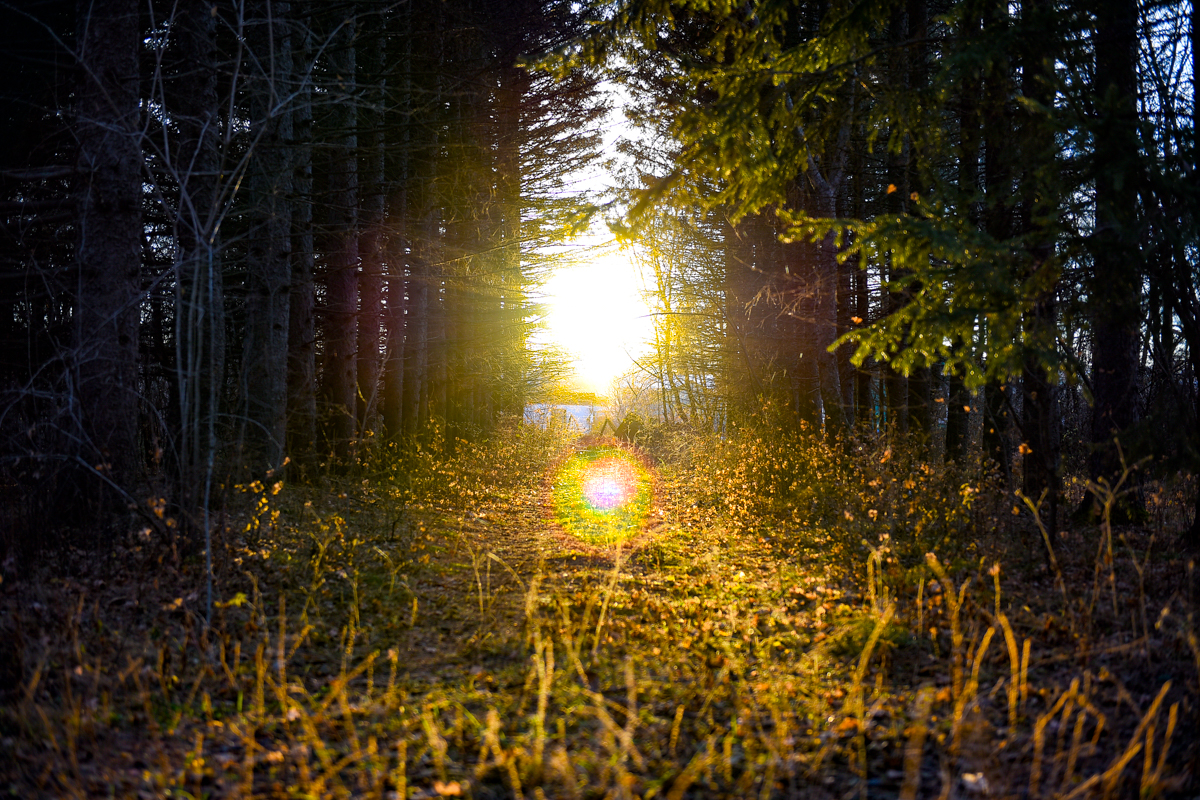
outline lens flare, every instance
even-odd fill
[[[565,532],[590,545],[613,545],[632,538],[643,530],[652,503],[652,479],[636,456],[618,446],[602,445],[585,448],[571,455],[554,474],[552,488],[553,518]]]
[[[585,467],[581,482],[583,495],[589,505],[596,510],[609,511],[626,503],[635,496],[637,488],[637,473],[627,461],[614,457],[605,457],[592,462]]]

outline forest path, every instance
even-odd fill
[[[591,546],[563,531],[553,520],[549,480],[553,462],[500,486],[479,487],[472,497],[434,509],[409,509],[404,521],[413,558],[395,590],[382,561],[364,569],[363,578],[373,589],[365,593],[363,627],[375,631],[362,645],[383,652],[395,647],[411,688],[457,682],[465,677],[523,665],[528,655],[525,619],[529,588],[537,581],[538,602],[545,606],[571,606],[583,613],[578,623],[591,639],[603,628],[607,642],[636,646],[650,621],[642,612],[652,608],[654,637],[660,645],[709,639],[720,632],[694,605],[700,597],[710,610],[720,608],[730,627],[757,629],[759,617],[772,617],[769,630],[810,639],[823,624],[793,613],[802,588],[821,582],[810,565],[782,557],[765,538],[730,529],[716,522],[717,510],[697,508],[687,481],[669,474],[655,474],[655,495],[643,532],[621,548]],[[606,596],[611,602],[605,616],[598,611]]]
[[[552,519],[550,483],[555,463],[575,450],[569,446],[539,469],[520,475],[507,487],[488,486],[472,499],[460,498],[460,508],[416,509],[407,520],[412,549],[416,554],[405,584],[408,593],[401,604],[416,602],[415,616],[407,606],[409,624],[401,640],[400,657],[414,676],[450,678],[461,669],[507,661],[521,651],[522,626],[528,589],[536,579],[542,593],[578,592],[610,579],[616,559],[620,558],[623,577],[642,570],[637,551],[647,547],[646,537],[636,545],[638,550],[591,547],[562,530]],[[667,520],[670,504],[660,485],[647,536],[656,535],[674,526]]]

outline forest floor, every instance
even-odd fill
[[[231,494],[218,566],[218,598],[211,626],[205,626],[201,559],[170,548],[164,525],[149,524],[106,560],[68,553],[53,573],[0,582],[0,755],[0,792],[16,797],[819,797],[823,798],[1197,796],[1200,648],[1192,622],[1194,570],[1168,526],[1078,528],[1060,538],[1054,571],[1020,548],[976,547],[913,560],[886,547],[796,531],[783,517],[748,523],[699,484],[717,480],[704,460],[652,459],[654,492],[639,534],[619,547],[589,545],[570,535],[552,509],[556,468],[578,445],[546,435],[520,432],[497,444],[462,448],[450,459],[419,453],[389,473],[311,488],[252,481]]]

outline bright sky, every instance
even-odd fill
[[[652,319],[642,297],[642,285],[640,275],[629,254],[612,245],[597,250],[594,256],[556,270],[544,287],[547,312],[545,337],[571,354],[575,361],[575,377],[582,388],[603,395],[608,394],[614,379],[633,367],[633,359],[648,352],[653,333]]]
[[[592,233],[572,244],[593,252],[576,260],[565,259],[544,286],[544,300],[548,313],[543,337],[570,353],[575,360],[575,378],[581,388],[607,396],[615,379],[634,367],[633,358],[645,355],[653,338],[653,322],[643,298],[643,283],[629,251],[622,252],[613,242],[598,247],[605,240]],[[605,125],[603,146],[609,158],[616,155],[616,140],[633,134],[622,113],[622,94],[614,87],[608,87],[613,106]],[[581,176],[577,186],[600,192],[612,184],[612,177],[602,171]]]

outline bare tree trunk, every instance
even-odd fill
[[[328,204],[329,228],[323,395],[327,404],[326,439],[337,460],[348,462],[354,440],[357,403],[356,365],[359,249],[358,226],[357,108],[355,96],[356,52],[356,22],[352,8],[340,11],[328,50],[330,75],[329,98],[332,105]]]
[[[826,431],[830,433],[842,430],[848,425],[842,400],[837,358],[830,350],[837,337],[838,279],[837,246],[832,231],[819,242],[814,272],[814,286],[815,298],[813,319],[814,341],[820,394]],[[827,178],[811,163],[808,172],[816,191],[817,217],[832,218],[837,217],[837,195],[842,176],[839,172]]]
[[[75,303],[75,375],[84,450],[80,455],[117,486],[131,488],[140,473],[138,436],[139,380],[138,368],[139,278],[142,246],[141,203],[142,164],[139,119],[138,51],[140,42],[139,4],[133,0],[80,0],[77,11],[80,76],[76,108],[78,139],[76,245],[78,279]]]
[[[293,115],[293,174],[291,275],[288,336],[288,453],[304,473],[312,470],[317,432],[315,341],[315,294],[314,275],[315,255],[313,202],[313,88],[309,68],[313,53],[311,26],[311,7],[306,4],[297,18],[306,21],[294,35],[295,70],[302,83],[298,86]]]
[[[1010,161],[1012,133],[1009,97],[1015,91],[1010,76],[1011,68],[1006,59],[999,59],[983,77],[983,159],[984,185],[987,201],[983,222],[991,239],[999,241],[1009,238],[1013,231],[1011,204],[1013,166]],[[992,459],[997,463],[1007,483],[1011,483],[1011,449],[1008,437],[1010,406],[1006,394],[1008,387],[997,379],[988,381],[984,388],[981,440],[984,459]],[[985,4],[983,24],[985,36],[1005,36],[1009,26],[1008,4],[1003,0],[991,0]],[[992,342],[993,332],[985,329],[982,334],[985,352],[1005,345]]]
[[[760,280],[781,283],[779,291],[772,289],[771,294],[780,294],[780,302],[788,316],[773,322],[783,339],[773,356],[780,360],[776,367],[787,371],[790,407],[798,423],[816,430],[822,426],[822,401],[818,329],[818,314],[823,288],[818,265],[820,246],[806,240],[779,242],[780,226],[767,224],[761,230],[763,249],[776,257],[777,262],[761,265]],[[804,210],[819,216],[813,190],[805,188],[802,178],[795,181],[789,191],[787,201],[789,207]]]
[[[752,406],[748,401],[762,391],[761,382],[750,360],[747,342],[747,324],[745,285],[752,263],[745,222],[735,225],[726,219],[722,227],[724,239],[724,279],[723,292],[725,304],[724,311],[723,394],[726,399],[726,432],[730,432],[744,421]]]
[[[1057,330],[1056,307],[1057,279],[1053,262],[1054,246],[1051,232],[1044,230],[1047,218],[1057,218],[1057,207],[1043,207],[1053,195],[1041,186],[1034,167],[1053,163],[1055,143],[1053,128],[1040,115],[1025,112],[1021,141],[1021,163],[1026,166],[1022,178],[1020,212],[1022,230],[1035,235],[1028,252],[1031,261],[1026,279],[1038,285],[1047,284],[1024,317],[1025,355],[1022,380],[1021,432],[1024,446],[1021,450],[1023,492],[1035,502],[1046,496],[1042,517],[1052,534],[1057,533],[1058,481],[1059,452],[1056,372],[1039,359],[1038,350],[1054,349]],[[1047,108],[1053,104],[1053,89],[1050,83],[1053,50],[1042,42],[1034,45],[1022,69],[1023,94]],[[1045,0],[1024,0],[1023,17],[1047,11]]]
[[[980,189],[979,180],[981,127],[979,101],[982,85],[981,77],[972,69],[964,78],[958,104],[960,136],[958,150],[958,190],[963,203],[968,206],[963,210],[974,225],[982,224],[979,204],[976,199]],[[956,372],[948,376],[945,460],[961,462],[967,451],[970,407],[970,397],[961,374]],[[968,11],[963,20],[963,35],[970,41],[980,36],[982,19],[978,11]]]
[[[913,368],[908,379],[908,394],[909,426],[911,430],[927,434],[932,433],[932,372],[930,366],[919,366]]]
[[[387,309],[386,313],[387,345],[384,369],[383,424],[385,435],[388,439],[397,439],[403,435],[404,404],[404,366],[406,347],[405,321],[408,304],[405,294],[405,270],[408,260],[404,213],[405,202],[402,195],[394,210],[400,228],[392,230],[387,263]]]
[[[1191,7],[1190,30],[1192,90],[1192,150],[1193,156],[1192,173],[1194,177],[1200,177],[1200,123],[1200,85],[1200,80],[1196,79],[1200,65],[1200,3],[1193,0]],[[1193,503],[1193,522],[1189,532],[1190,545],[1195,549],[1200,549],[1200,485],[1197,485]],[[1194,348],[1189,348],[1194,362],[1194,374],[1200,373],[1200,357]],[[1194,419],[1200,420],[1200,393],[1196,394]]]
[[[970,395],[960,374],[955,373],[948,377],[945,457],[947,461],[961,461],[967,452],[970,405]]]
[[[415,436],[422,423],[422,399],[426,393],[428,357],[428,328],[429,270],[427,262],[428,253],[422,240],[420,250],[414,253],[406,283],[407,309],[405,332],[403,392],[403,433],[406,438]],[[415,251],[419,244],[414,243]]]
[[[253,44],[250,106],[254,153],[250,161],[248,180],[254,218],[248,238],[246,292],[246,332],[242,370],[246,456],[252,471],[277,469],[283,464],[287,417],[287,365],[291,276],[291,212],[292,188],[291,142],[293,133],[290,96],[294,83],[289,3],[278,0],[264,0],[255,6],[254,17],[248,21],[248,39]]]
[[[207,3],[196,0],[179,4],[175,26],[178,31],[176,76],[169,87],[172,116],[178,125],[179,139],[171,154],[171,165],[179,184],[180,194],[176,215],[179,256],[176,308],[176,365],[180,411],[179,476],[183,503],[188,510],[201,507],[217,448],[216,425],[220,407],[225,365],[225,326],[223,276],[218,253],[217,230],[222,215],[218,197],[220,121],[217,104],[217,76],[216,19]]]
[[[509,335],[513,329],[520,331],[521,341],[509,343],[505,348],[505,371],[501,378],[503,396],[502,409],[513,416],[522,414],[526,400],[524,394],[525,385],[521,359],[514,359],[510,354],[524,350],[522,314],[526,300],[521,248],[522,229],[521,214],[523,181],[520,148],[522,138],[521,101],[530,89],[531,79],[526,69],[506,65],[500,72],[500,86],[496,106],[497,123],[496,186],[500,219],[500,253],[501,307],[497,316],[503,335]]]
[[[906,79],[910,92],[919,93],[924,91],[928,82],[928,10],[926,0],[906,0],[906,34],[910,55],[907,60],[908,72]],[[908,382],[908,399],[910,428],[925,434],[927,442],[933,431],[933,375],[931,365],[921,364],[912,369]],[[909,152],[905,158],[906,182],[904,198],[908,198],[912,193],[923,193],[926,187],[918,165],[922,154]]]
[[[837,314],[837,329],[836,333],[839,338],[852,329],[855,305],[854,281],[861,272],[860,259],[856,256],[838,265]],[[856,379],[856,371],[851,362],[853,347],[843,346],[836,351],[835,356],[837,363],[839,382],[839,392],[844,413],[848,424],[856,424],[858,419],[858,409],[855,395]]]
[[[449,327],[443,247],[438,247],[432,255],[430,272],[431,280],[430,291],[427,299],[428,327],[428,361],[426,405],[422,418],[425,423],[436,423],[444,427],[447,418],[448,404],[448,389]],[[434,233],[443,226],[438,223],[430,233]],[[444,243],[430,236],[430,242],[437,241],[444,247]]]
[[[875,399],[872,394],[872,373],[867,364],[855,369],[855,388],[857,415],[857,423],[862,430],[871,429],[876,423]],[[854,323],[856,327],[866,326],[870,321],[869,264],[856,273],[853,298],[856,317],[858,321]],[[859,196],[860,192],[856,190],[854,195]]]
[[[384,171],[385,161],[385,142],[383,114],[385,99],[384,59],[385,51],[383,40],[376,40],[363,47],[358,63],[361,82],[366,88],[367,94],[359,119],[364,152],[361,164],[360,253],[362,266],[359,279],[359,311],[357,337],[358,427],[364,437],[369,432],[379,433],[379,399],[381,368],[381,344],[384,264],[386,192]]]
[[[1092,382],[1094,402],[1090,440],[1097,447],[1088,462],[1092,479],[1114,480],[1121,469],[1112,439],[1133,425],[1136,415],[1139,332],[1142,316],[1140,255],[1136,238],[1139,141],[1135,100],[1137,88],[1136,70],[1138,9],[1135,0],[1103,0],[1098,5],[1095,37],[1097,121],[1095,135],[1096,225],[1093,252],[1094,271],[1090,301],[1094,310]]]
[[[411,149],[412,61],[411,4],[406,4],[400,12],[404,33],[399,71],[401,76],[403,109],[400,118],[400,166],[397,184],[398,188],[392,204],[392,232],[387,263],[387,341],[383,411],[385,432],[389,440],[404,436],[405,357],[407,348],[407,312],[409,308],[406,273],[411,264],[410,250],[409,188]]]

